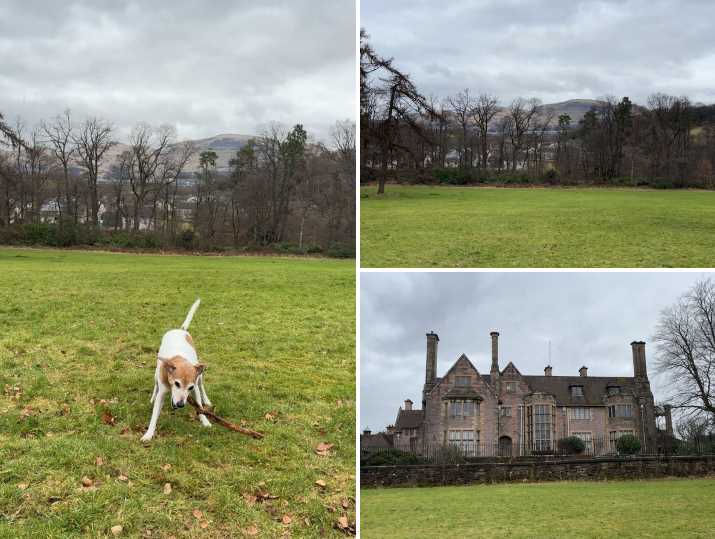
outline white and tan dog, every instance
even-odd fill
[[[191,336],[187,330],[200,303],[198,298],[190,309],[185,320],[180,329],[174,329],[167,332],[163,336],[157,358],[154,390],[150,402],[154,402],[153,411],[148,429],[141,439],[144,442],[152,439],[155,433],[158,420],[165,396],[170,390],[172,408],[181,408],[185,406],[189,393],[193,390],[196,402],[201,406],[211,406],[211,402],[206,393],[203,380],[204,365],[200,364]],[[202,413],[198,418],[205,427],[212,426],[207,418]]]

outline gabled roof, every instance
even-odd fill
[[[520,376],[522,376],[522,374],[516,366],[510,361],[502,370],[500,374],[503,375],[507,370],[512,369]]]
[[[608,386],[619,386],[624,393],[633,393],[634,387],[634,378],[630,377],[552,376],[531,376],[527,375],[523,377],[533,392],[540,392],[550,394],[555,397],[557,405],[570,406],[586,406],[603,405],[603,396],[607,394]],[[572,397],[570,386],[583,386],[583,397]]]
[[[365,435],[367,434],[361,434],[360,439],[360,444],[361,448],[393,448],[393,436],[383,432],[378,432],[380,433]]]
[[[400,430],[414,428],[419,428],[422,424],[424,416],[424,410],[404,410],[400,408],[395,424],[395,429],[399,431]]]

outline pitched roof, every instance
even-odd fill
[[[395,424],[395,429],[398,430],[413,428],[417,428],[421,426],[424,416],[424,410],[406,410],[400,409]]]
[[[361,448],[393,448],[393,436],[383,432],[378,432],[380,433],[365,435],[367,434],[361,434],[360,439],[360,444]]]
[[[603,405],[603,396],[607,394],[609,386],[619,386],[623,392],[632,392],[634,388],[634,378],[630,377],[552,376],[533,376],[527,375],[522,377],[534,392],[540,392],[550,394],[554,396],[558,405],[570,406],[587,405],[591,406],[598,405]],[[583,397],[572,397],[570,386],[583,386]]]

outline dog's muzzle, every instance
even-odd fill
[[[185,405],[185,401],[180,401],[176,403],[173,403],[172,401],[172,408],[176,409],[177,408],[183,408]]]

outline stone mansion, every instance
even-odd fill
[[[462,355],[442,377],[436,375],[439,336],[432,332],[427,334],[426,370],[422,398],[422,409],[415,409],[411,400],[406,400],[389,432],[393,437],[395,448],[423,454],[431,447],[448,444],[460,447],[467,455],[508,456],[548,453],[556,448],[559,439],[574,435],[584,440],[587,454],[600,455],[615,451],[615,441],[624,434],[632,434],[639,438],[646,451],[654,450],[657,443],[656,415],[665,415],[666,430],[672,433],[670,408],[666,406],[664,411],[656,409],[647,374],[644,341],[632,342],[633,377],[589,377],[587,367],[580,367],[578,376],[554,376],[551,367],[546,365],[543,376],[525,375],[511,362],[500,370],[498,347],[499,332],[491,332],[491,365],[489,374],[481,374],[466,355]]]

